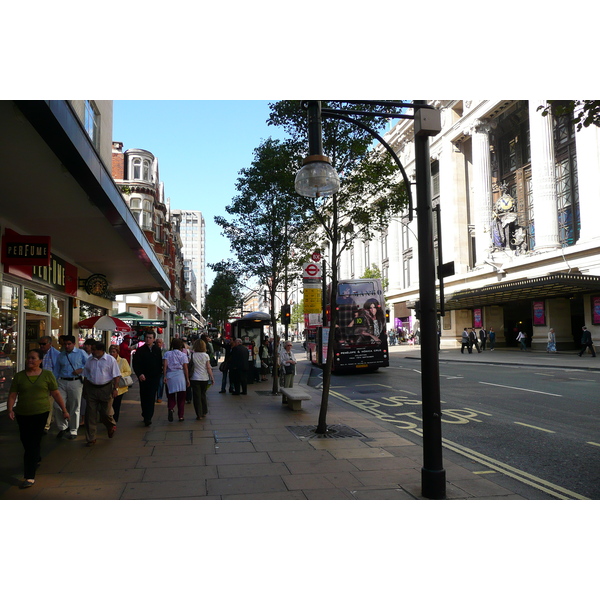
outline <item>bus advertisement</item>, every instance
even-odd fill
[[[332,344],[334,352],[333,371],[375,370],[380,367],[389,367],[388,342],[387,338],[384,297],[380,279],[358,279],[356,280],[342,280],[338,282],[336,297],[337,323],[334,335],[329,333],[329,323],[324,323],[325,327],[317,327],[307,333],[307,350],[313,363],[323,367],[325,361],[327,344]],[[328,308],[327,315],[331,312]]]

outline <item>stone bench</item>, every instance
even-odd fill
[[[309,394],[305,391],[301,389],[297,388],[281,388],[280,390],[282,394],[282,404],[286,404],[290,409],[295,411],[301,409],[301,402],[304,400],[310,400],[311,398]]]

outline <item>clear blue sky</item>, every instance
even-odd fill
[[[140,148],[149,151],[158,159],[159,177],[164,182],[165,196],[171,199],[171,208],[202,211],[206,225],[206,250],[207,264],[232,256],[228,240],[221,235],[221,228],[214,223],[214,215],[227,215],[225,208],[236,195],[235,185],[241,169],[250,166],[255,148],[267,137],[283,138],[283,133],[277,128],[266,124],[269,112],[268,101],[152,100],[114,100],[113,140],[123,142],[123,149]],[[210,288],[214,274],[208,267],[205,279]]]

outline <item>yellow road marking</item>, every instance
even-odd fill
[[[591,445],[598,446],[600,447],[600,443],[590,442],[586,442]]]

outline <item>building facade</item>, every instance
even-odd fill
[[[56,343],[59,335],[80,333],[77,324],[86,317],[112,313],[114,296],[142,291],[168,291],[171,284],[162,266],[111,177],[112,101],[0,101],[0,162],[3,172],[0,182],[0,231],[2,238],[2,252],[0,273],[0,411],[4,408],[13,373],[23,368],[27,350],[37,347],[40,336],[51,335]]]
[[[193,211],[173,209],[172,214],[178,216],[184,261],[187,266],[184,271],[187,290],[191,296],[192,301],[201,313],[204,306],[206,293],[205,286],[206,263],[205,256],[205,222],[201,211]]]
[[[576,131],[572,115],[563,117],[543,116],[538,107],[548,104],[544,100],[516,101],[437,100],[427,102],[441,111],[442,131],[430,140],[432,205],[440,209],[441,229],[434,228],[436,258],[441,247],[443,263],[452,263],[454,274],[444,277],[445,315],[439,319],[443,345],[456,345],[464,327],[494,328],[498,345],[515,346],[518,331],[526,332],[533,348],[545,348],[549,329],[554,328],[559,350],[579,347],[582,325],[591,328],[593,339],[600,340],[600,233],[596,225],[600,210],[600,128],[593,126]],[[376,264],[388,282],[386,293],[394,326],[409,332],[419,328],[415,305],[419,298],[417,230],[417,215],[411,222],[406,214],[395,217],[384,234],[366,244],[359,241],[341,257],[340,278],[360,277],[368,265]],[[402,120],[385,137],[399,157],[409,177],[414,181],[414,139],[412,121]]]

